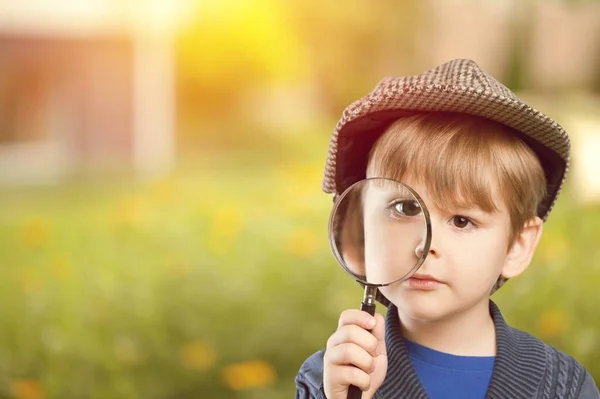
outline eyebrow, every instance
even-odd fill
[[[482,209],[478,207],[474,207],[472,208],[458,208],[454,210],[454,213],[460,214],[462,213],[473,214],[478,217],[488,217],[500,212],[493,212],[495,211],[487,212]]]

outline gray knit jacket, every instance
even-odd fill
[[[490,300],[490,311],[495,324],[497,344],[497,352],[491,380],[485,399],[530,399],[534,398],[555,399],[561,398],[600,399],[600,394],[590,374],[573,358],[547,345],[528,334],[508,326],[496,305]],[[399,331],[399,318],[396,306],[390,304],[387,311],[385,337],[388,354],[388,368],[385,380],[374,396],[375,399],[394,399],[398,398],[427,399],[427,395],[410,361],[404,340]],[[326,399],[323,389],[323,361],[324,349],[307,358],[296,377],[296,399]]]

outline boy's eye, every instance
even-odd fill
[[[394,203],[393,207],[396,212],[403,216],[415,216],[419,215],[422,211],[419,202],[414,200],[402,200]]]
[[[452,223],[453,223],[455,227],[462,229],[463,229],[469,225],[470,221],[468,218],[461,216],[454,216],[452,219]]]

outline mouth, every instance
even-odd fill
[[[445,283],[438,280],[434,277],[430,275],[426,274],[415,274],[407,280],[406,279],[405,283],[409,288],[419,290],[433,290],[438,288]]]
[[[428,274],[423,274],[417,273],[413,275],[412,274],[411,279],[413,279],[425,281],[429,281],[439,283],[443,283],[443,282]]]

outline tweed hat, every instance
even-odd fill
[[[353,183],[365,178],[368,155],[375,142],[390,124],[399,118],[417,112],[453,112],[479,116],[505,125],[515,130],[520,137],[537,155],[543,168],[547,182],[547,194],[538,207],[537,215],[545,221],[554,205],[565,179],[570,163],[570,140],[566,132],[557,122],[523,102],[510,90],[480,68],[474,61],[467,59],[455,59],[416,76],[383,78],[372,92],[351,104],[345,109],[331,136],[322,186],[326,193],[340,194]]]

